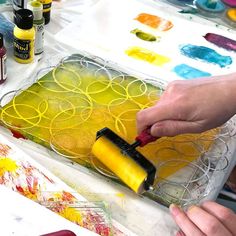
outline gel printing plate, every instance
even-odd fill
[[[96,137],[96,132],[106,126],[131,143],[136,136],[136,113],[141,110],[153,105],[157,102],[162,91],[162,87],[156,81],[154,85],[146,80],[142,80],[111,68],[104,62],[77,54],[64,59],[54,68],[28,88],[6,94],[1,100],[1,124],[31,140],[52,149],[63,156],[69,158],[78,163],[93,169],[105,175],[114,179],[114,175],[101,164],[91,153],[91,149]],[[172,138],[162,138],[151,144],[139,150],[145,156],[157,167],[156,187],[154,191],[147,194],[156,200],[162,199],[166,205],[172,202],[178,202],[183,205],[193,201],[197,201],[206,195],[205,188],[208,183],[212,172],[227,151],[227,142],[220,138],[220,128],[197,135],[183,135]],[[209,153],[217,140],[219,149],[214,150],[214,155]],[[190,193],[189,186],[197,191],[194,197]]]

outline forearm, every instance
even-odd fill
[[[235,103],[236,105],[236,73],[234,73],[226,75],[225,79],[223,79],[224,83],[225,83],[224,88],[224,93],[222,95],[228,96],[228,100],[229,98],[232,102],[233,103],[231,104],[236,106]]]
[[[221,89],[222,90],[218,90],[222,93],[221,94],[219,94],[219,96],[221,100],[225,100],[225,112],[231,113],[232,115],[236,114],[236,73],[232,73],[219,78],[217,84]],[[215,93],[214,96],[217,96]]]

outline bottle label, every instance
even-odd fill
[[[43,52],[44,38],[44,24],[36,25],[36,24],[34,25],[36,34],[35,39],[35,54],[39,54]]]
[[[14,40],[14,56],[17,58],[24,60],[26,60],[30,58],[30,52],[31,50],[30,45],[31,41],[29,40],[22,40],[15,37]]]
[[[52,0],[40,0],[40,1],[43,5],[43,12],[49,12],[51,10]]]
[[[7,56],[5,55],[1,58],[0,59],[0,83],[1,83],[6,80],[7,76],[7,72],[6,63]]]

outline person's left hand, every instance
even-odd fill
[[[170,207],[170,211],[175,221],[181,230],[175,236],[236,236],[236,214],[231,210],[214,202],[209,201],[204,203],[200,206],[192,206],[185,212],[175,205],[172,204]]]

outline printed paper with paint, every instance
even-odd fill
[[[113,225],[106,205],[101,202],[89,202],[82,196],[77,193],[43,167],[30,158],[27,154],[18,149],[15,145],[8,141],[4,136],[0,135],[0,183],[18,193],[46,207],[74,223],[90,230],[100,235],[108,236],[111,235],[126,235]]]

